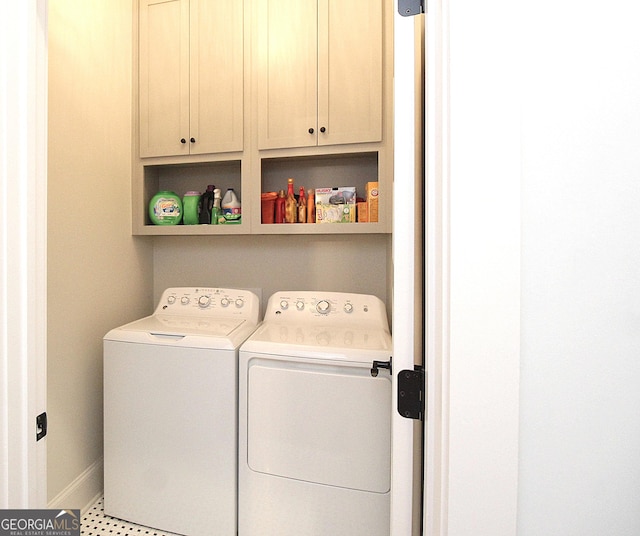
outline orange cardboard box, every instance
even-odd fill
[[[379,195],[378,186],[378,182],[368,182],[365,186],[366,198],[368,217],[368,222],[378,222],[378,201]]]
[[[366,201],[362,202],[357,202],[357,221],[360,223],[364,223],[368,222],[368,205]]]

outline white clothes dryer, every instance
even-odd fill
[[[241,347],[239,368],[239,536],[388,536],[390,528],[391,434],[391,359],[392,343],[383,302],[374,296],[332,292],[285,291],[275,293],[268,302],[264,322]]]
[[[242,342],[256,329],[259,319],[259,298],[250,291],[218,288],[170,288],[165,291],[153,315],[112,330],[104,338],[104,510],[108,515],[165,531],[192,536],[235,536],[237,532],[237,412],[238,350]]]

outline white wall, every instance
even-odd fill
[[[157,301],[163,290],[172,286],[197,286],[206,285],[222,287],[262,288],[264,306],[270,295],[279,290],[319,290],[362,293],[375,295],[386,303],[390,320],[391,299],[389,294],[390,276],[389,262],[391,243],[390,235],[315,235],[303,236],[280,236],[156,237],[154,241],[154,296]]]
[[[625,0],[604,3],[549,0],[531,4],[523,18],[526,27],[523,77],[522,320],[520,471],[518,530],[519,536],[560,535],[640,535],[640,240],[640,37],[637,6]]]
[[[152,309],[152,249],[148,241],[132,238],[130,218],[131,138],[132,8],[129,0],[49,0],[49,59],[48,324],[48,498],[61,508],[82,508],[102,486],[102,338],[109,329],[150,313]]]

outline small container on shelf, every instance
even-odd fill
[[[320,224],[327,223],[356,223],[355,187],[336,187],[334,188],[319,188],[315,190],[316,222]]]
[[[294,178],[288,178],[287,195],[285,199],[285,223],[297,223],[297,202],[295,198],[294,189]]]
[[[177,225],[182,221],[183,213],[183,206],[180,197],[174,192],[166,190],[162,190],[155,194],[152,198],[149,204],[149,216],[152,223],[156,225]]]
[[[189,191],[185,193],[182,201],[183,203],[183,221],[184,225],[195,225],[199,223],[199,214],[201,195],[199,191]]]
[[[307,218],[306,223],[315,223],[315,205],[314,190],[310,188],[307,193]]]
[[[378,222],[378,196],[379,198],[378,182],[367,182],[365,186],[366,198],[367,206],[368,222]]]
[[[199,218],[199,223],[204,224],[208,224],[212,223],[211,218],[211,213],[213,205],[214,197],[214,192],[215,186],[210,184],[202,196],[201,200],[201,204]]]
[[[286,200],[284,190],[280,190],[275,201],[275,223],[280,224],[284,223],[285,213],[285,208]]]
[[[214,196],[213,205],[211,211],[211,216],[210,220],[212,225],[217,225],[226,221],[222,213],[221,202],[221,190],[216,188],[213,192],[214,192]]]
[[[229,188],[222,199],[221,206],[223,215],[227,223],[241,223],[241,204],[237,197],[233,188]]]
[[[298,200],[297,219],[297,223],[307,223],[307,207],[306,198],[305,194],[304,187],[300,187],[299,192]]]
[[[266,224],[270,224],[274,223],[275,219],[275,210],[276,200],[278,197],[278,192],[266,192],[261,194],[261,223]]]

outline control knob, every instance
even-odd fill
[[[281,300],[280,305],[281,309],[286,310],[288,307],[288,302],[285,300]]]
[[[316,310],[321,314],[328,314],[330,311],[330,307],[331,309],[330,303],[326,300],[322,300],[318,302],[316,306]]]
[[[305,301],[299,300],[296,302],[296,306],[297,310],[301,311],[303,310],[305,305],[304,302]]]
[[[222,307],[228,307],[230,303],[230,302],[229,298],[225,297],[221,299],[220,303]]]
[[[207,307],[209,305],[211,300],[209,296],[200,296],[198,300],[198,305],[203,308]]]
[[[190,300],[189,297],[185,296],[184,295],[181,299],[181,302],[183,305],[187,305],[188,304]]]
[[[244,301],[242,298],[238,298],[235,300],[235,304],[237,308],[240,308],[244,306]]]
[[[353,304],[349,303],[345,303],[344,307],[343,309],[345,313],[352,313],[354,309]]]

